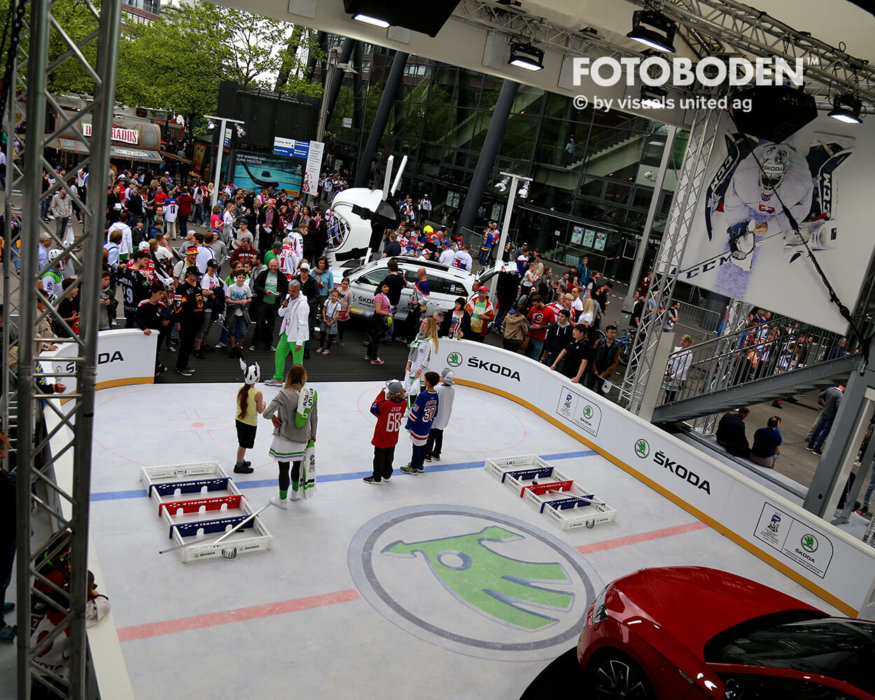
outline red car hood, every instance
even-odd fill
[[[639,617],[649,620],[674,637],[696,656],[702,659],[704,644],[719,632],[753,618],[784,610],[809,610],[821,613],[817,609],[792,597],[747,579],[725,572],[703,567],[667,567],[642,570],[612,582],[606,601],[610,615],[626,623],[632,618]]]

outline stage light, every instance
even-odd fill
[[[496,190],[501,193],[505,192],[507,188],[509,181],[509,177],[505,177],[495,185]]]
[[[638,10],[633,13],[633,29],[626,36],[659,51],[673,53],[675,49],[672,42],[677,29],[676,23],[658,11],[648,10]]]
[[[207,130],[212,131],[214,130],[216,126],[214,122],[210,120],[208,120]]]
[[[860,99],[851,93],[846,93],[835,96],[833,102],[833,108],[828,114],[828,116],[846,123],[858,124],[862,122],[861,114],[862,112],[862,103]]]
[[[644,85],[641,89],[641,107],[649,109],[660,109],[665,108],[666,104],[667,91],[657,86],[648,86]]]
[[[361,13],[352,16],[354,20],[373,25],[382,28],[388,28],[391,23],[386,20]]]
[[[544,51],[528,43],[516,42],[512,42],[510,56],[508,63],[517,67],[523,68],[530,71],[537,71],[543,69],[543,61]]]
[[[520,187],[518,191],[517,196],[523,199],[527,199],[529,192],[529,186],[528,182],[524,182]]]

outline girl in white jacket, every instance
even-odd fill
[[[412,407],[422,386],[424,374],[428,371],[433,358],[436,354],[438,349],[438,326],[434,318],[428,317],[421,322],[419,333],[411,343],[405,373],[405,387],[408,397],[408,407]]]

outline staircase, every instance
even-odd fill
[[[767,323],[755,325],[687,348],[692,358],[686,381],[668,403],[665,389],[653,414],[653,423],[666,423],[684,421],[715,414],[747,404],[760,403],[788,397],[815,389],[820,390],[844,381],[861,363],[862,357],[850,341],[845,348],[842,336],[784,318],[778,318]],[[675,360],[669,359],[669,368]]]

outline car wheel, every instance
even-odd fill
[[[656,696],[653,691],[646,675],[637,664],[627,657],[618,653],[610,653],[602,656],[588,665],[587,671],[591,678],[594,698],[606,700],[616,698],[623,698],[627,700],[656,700]]]

